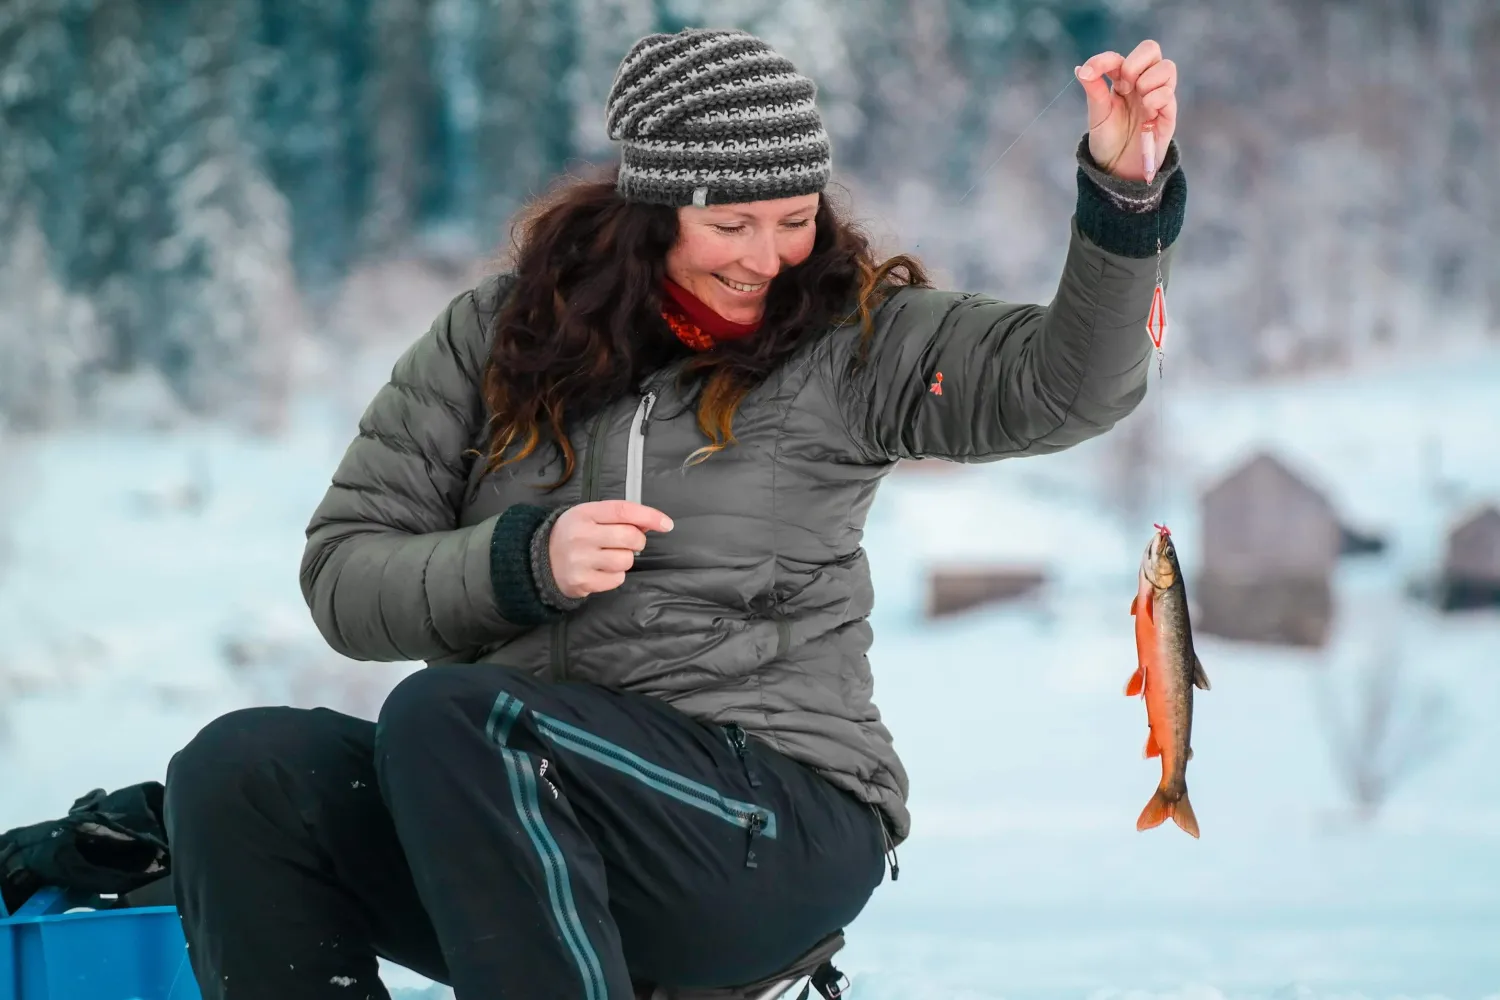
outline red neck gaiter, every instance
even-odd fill
[[[762,323],[740,324],[725,319],[687,290],[669,279],[663,279],[663,317],[679,340],[694,350],[708,350],[720,341],[739,339],[755,333]]]

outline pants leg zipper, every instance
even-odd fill
[[[761,788],[761,781],[750,765],[747,735],[740,725],[732,723],[725,727],[731,745],[740,761],[748,782],[752,788]]]
[[[754,848],[755,840],[760,834],[765,822],[760,814],[753,815],[748,825],[748,835],[745,867],[749,869],[757,869],[758,865]]]

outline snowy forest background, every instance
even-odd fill
[[[296,580],[305,527],[372,394],[440,309],[504,252],[513,211],[561,174],[609,160],[601,107],[619,59],[640,34],[692,25],[742,26],[762,35],[816,79],[835,150],[836,188],[886,251],[915,251],[945,285],[1037,302],[1051,299],[1068,237],[1085,104],[1071,69],[1090,54],[1155,37],[1178,66],[1189,219],[1173,265],[1166,367],[1137,414],[1097,441],[1042,460],[896,470],[873,505],[865,536],[876,585],[875,697],[912,777],[913,838],[900,849],[901,872],[852,928],[845,962],[859,1000],[1370,1000],[1403,997],[1500,1000],[1500,604],[1452,614],[1429,601],[1452,526],[1488,504],[1464,553],[1500,571],[1500,4],[1493,0],[89,0],[0,0],[0,831],[60,815],[86,790],[162,778],[168,757],[217,714],[250,704],[324,705],[372,718],[389,687],[419,664],[354,663],[332,652],[313,627]],[[1320,499],[1291,520],[1300,485],[1252,504],[1317,535],[1328,517],[1381,544],[1322,566],[1332,592],[1328,640],[1314,649],[1203,634],[1196,640],[1214,689],[1197,699],[1190,783],[1204,838],[1133,828],[1160,770],[1140,756],[1144,710],[1120,695],[1135,660],[1127,609],[1150,523],[1170,523],[1199,597],[1203,491],[1257,451],[1284,460]],[[930,614],[932,573],[977,565],[1040,588],[947,618]],[[389,981],[438,1000],[452,995],[390,968]]]
[[[1179,63],[1193,221],[1181,243],[1174,313],[1194,362],[1231,377],[1345,363],[1369,353],[1431,348],[1438,316],[1446,337],[1494,336],[1500,316],[1500,187],[1491,180],[1500,157],[1500,5],[1483,0],[1266,0],[688,0],[242,0],[170,4],[134,0],[5,0],[0,22],[0,412],[25,427],[87,414],[101,383],[120,373],[154,373],[198,413],[254,404],[257,420],[277,422],[298,339],[361,335],[347,327],[361,272],[397,258],[468,264],[504,246],[510,213],[561,170],[609,157],[600,108],[617,62],[634,37],[693,23],[739,25],[763,34],[815,77],[836,145],[836,168],[863,218],[961,287],[1048,296],[1064,227],[1042,223],[1072,199],[1073,177],[1063,138],[1081,131],[1082,96],[1076,85],[993,170],[988,167],[1092,52],[1154,36]]]

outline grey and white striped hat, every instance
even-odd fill
[[[653,34],[636,41],[621,63],[607,100],[606,122],[610,138],[621,142],[623,152],[617,190],[632,200],[676,206],[736,203],[821,192],[831,176],[831,145],[815,103],[816,85],[760,39],[744,31],[727,29],[689,29],[673,34]]]

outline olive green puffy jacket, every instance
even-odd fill
[[[1133,410],[1145,394],[1151,347],[1145,327],[1154,287],[1158,233],[1170,250],[1185,211],[1185,179],[1173,169],[1157,209],[1131,214],[1116,206],[1080,169],[1078,206],[1056,296],[1047,307],[952,291],[901,289],[879,309],[866,365],[852,376],[846,369],[861,340],[857,324],[838,327],[791,359],[743,402],[734,425],[739,444],[688,468],[684,459],[706,443],[668,368],[572,432],[579,471],[553,493],[535,489],[561,471],[554,448],[485,476],[468,449],[486,449],[480,381],[488,350],[487,324],[510,280],[497,276],[458,296],[401,358],[369,406],[310,524],[300,580],[316,624],[334,649],[357,660],[491,661],[660,697],[707,723],[735,724],[882,810],[895,844],[909,835],[908,778],[875,704],[869,662],[873,592],[861,530],[877,488],[898,458],[981,462],[1058,451],[1099,435]],[[634,498],[671,516],[675,530],[652,535],[623,586],[564,614],[540,601],[529,543],[560,505],[607,498]]]

